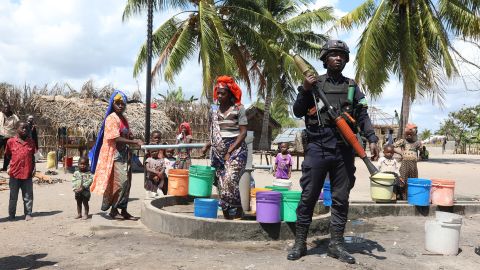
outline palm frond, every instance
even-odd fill
[[[333,7],[322,7],[322,8],[310,11],[305,11],[298,15],[293,17],[285,22],[287,29],[294,31],[306,31],[311,30],[313,26],[321,27],[325,25],[325,24],[334,20],[334,18],[332,15],[333,11]]]

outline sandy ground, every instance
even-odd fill
[[[119,229],[92,231],[90,227],[92,220],[83,221],[73,219],[76,211],[74,198],[70,182],[49,185],[34,185],[34,219],[30,222],[23,221],[23,207],[20,201],[17,208],[18,220],[14,222],[7,222],[8,191],[0,191],[0,200],[0,269],[182,269],[306,269],[327,267],[331,269],[478,269],[480,257],[473,252],[474,246],[480,244],[480,215],[465,217],[462,228],[461,251],[458,256],[440,256],[430,254],[424,250],[424,223],[429,218],[417,217],[388,217],[367,219],[361,227],[349,223],[347,229],[349,234],[363,235],[365,242],[348,244],[348,248],[356,256],[358,263],[354,265],[347,265],[325,256],[328,237],[309,237],[309,255],[296,262],[286,261],[285,256],[292,241],[246,242],[217,242],[176,238],[152,232],[145,228],[121,229],[122,221],[118,221]],[[480,156],[442,155],[438,152],[431,151],[432,160],[419,163],[420,176],[433,178],[438,177],[457,180],[456,193],[457,198],[479,199],[480,195],[478,187]],[[369,183],[365,167],[358,160],[357,183],[351,194],[351,200],[369,200]],[[140,204],[144,197],[142,174],[134,174],[129,211],[135,215],[140,216]],[[274,178],[265,171],[256,171],[254,175],[258,187],[270,184]],[[102,214],[99,210],[101,198],[93,195],[90,202],[92,215]],[[301,172],[294,172],[292,176],[294,187],[298,188],[298,180],[301,176]],[[61,169],[58,177],[70,179],[71,175],[64,175]],[[205,166],[207,161],[195,161]],[[44,163],[39,163],[39,169],[44,168]]]

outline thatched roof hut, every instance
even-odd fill
[[[62,128],[73,129],[82,136],[86,138],[90,138],[95,137],[102,123],[108,104],[106,101],[97,99],[67,98],[59,95],[55,96],[44,96],[38,95],[33,97],[32,103],[35,116],[38,122],[48,125],[49,128],[55,129]],[[145,104],[137,102],[127,104],[126,114],[131,130],[135,137],[144,139],[145,125]],[[173,127],[173,123],[161,110],[151,109],[151,130],[158,130],[164,134],[172,131]]]
[[[254,135],[253,148],[255,150],[259,150],[260,141],[262,129],[264,110],[252,105],[246,111],[248,121],[247,130],[254,131]],[[274,119],[270,115],[269,119],[268,130],[268,145],[271,145],[273,134],[274,129],[280,129],[281,125]]]

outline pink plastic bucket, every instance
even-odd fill
[[[432,179],[431,195],[430,196],[432,204],[442,206],[452,206],[454,202],[454,194],[455,182],[454,180],[442,179]]]
[[[256,220],[261,223],[277,223],[281,222],[281,211],[280,213],[282,199],[282,195],[280,192],[272,191],[261,191],[256,193]]]

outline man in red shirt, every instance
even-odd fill
[[[5,152],[5,155],[11,159],[9,173],[10,178],[9,181],[10,194],[9,207],[9,220],[15,220],[16,209],[19,191],[21,188],[24,204],[25,220],[28,221],[32,219],[33,195],[33,188],[32,177],[35,171],[35,161],[34,157],[35,151],[35,145],[33,140],[28,136],[27,129],[27,124],[24,122],[18,122],[17,127],[17,135],[7,141]]]

